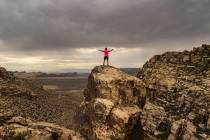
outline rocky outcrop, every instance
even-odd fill
[[[1,67],[0,68],[0,75],[1,79],[12,79],[13,78],[13,74],[7,71],[5,68]]]
[[[157,139],[162,139],[177,140],[181,139],[190,140],[203,140],[210,139],[210,129],[209,125],[210,119],[210,45],[202,45],[201,47],[195,48],[191,51],[177,52],[167,52],[161,55],[157,55],[150,59],[143,67],[138,74],[138,77],[143,80],[146,85],[148,91],[146,104],[143,110],[141,122],[144,130],[147,134]]]
[[[116,68],[108,66],[96,66],[92,71],[89,77],[88,85],[84,92],[84,96],[85,98],[78,111],[76,117],[75,117],[78,123],[78,128],[81,133],[88,139],[93,140],[125,140],[136,139],[140,140],[143,139],[143,134],[142,127],[140,121],[140,115],[145,104],[146,90],[143,82],[139,79],[133,76],[131,76]]]
[[[0,68],[0,96],[24,96],[30,98],[36,97],[36,95],[43,91],[42,86],[40,84],[36,83],[36,84],[29,80],[16,78],[12,72],[8,72],[5,68],[1,67]]]
[[[0,124],[1,122],[0,129],[0,139],[7,140],[83,140],[83,139],[80,134],[73,131],[57,125],[51,123],[43,122],[34,122],[28,119],[23,118],[18,116],[19,117],[12,117],[7,114],[0,114]]]

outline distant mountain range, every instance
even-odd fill
[[[60,73],[52,73],[36,72],[13,72],[16,77],[23,78],[39,78],[54,77],[88,77],[89,73],[80,73],[76,72]]]
[[[83,70],[80,69],[79,71],[71,72],[61,72],[53,73],[37,72],[28,72],[24,71],[20,72],[16,71],[11,73],[14,73],[14,75],[20,78],[33,78],[48,77],[88,77],[88,76],[90,73],[90,71],[85,69]],[[137,74],[139,70],[139,68],[121,68],[123,71],[131,75],[137,75]]]
[[[137,75],[137,74],[140,70],[140,68],[122,68],[120,69],[127,73],[131,75],[135,75],[133,76]]]

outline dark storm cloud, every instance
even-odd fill
[[[41,50],[75,48],[82,48],[108,45],[126,47],[139,46],[156,41],[173,40],[178,40],[182,38],[190,39],[191,37],[210,36],[210,0],[114,0],[110,1],[104,0],[27,0],[0,0],[0,41],[4,43],[4,45],[16,50]]]

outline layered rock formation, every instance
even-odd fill
[[[142,127],[140,121],[140,115],[145,103],[146,91],[144,84],[141,80],[133,76],[131,76],[116,68],[108,66],[96,66],[92,71],[89,77],[88,85],[84,93],[85,98],[83,103],[82,103],[76,116],[76,119],[78,123],[78,128],[81,133],[88,139],[93,140],[130,140],[139,140],[143,139],[143,134]]]
[[[138,77],[144,81],[148,90],[147,97],[147,101],[143,111],[141,120],[144,130],[147,134],[152,136],[157,139],[162,139],[177,140],[181,139],[188,140],[203,140],[210,139],[210,45],[202,45],[202,47],[195,48],[191,51],[177,52],[167,52],[161,55],[157,55],[152,58],[143,66],[142,70],[138,73]]]

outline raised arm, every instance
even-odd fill
[[[104,51],[102,50],[97,50],[102,52]]]
[[[114,50],[115,49],[112,49],[108,51],[110,51],[110,52]]]

